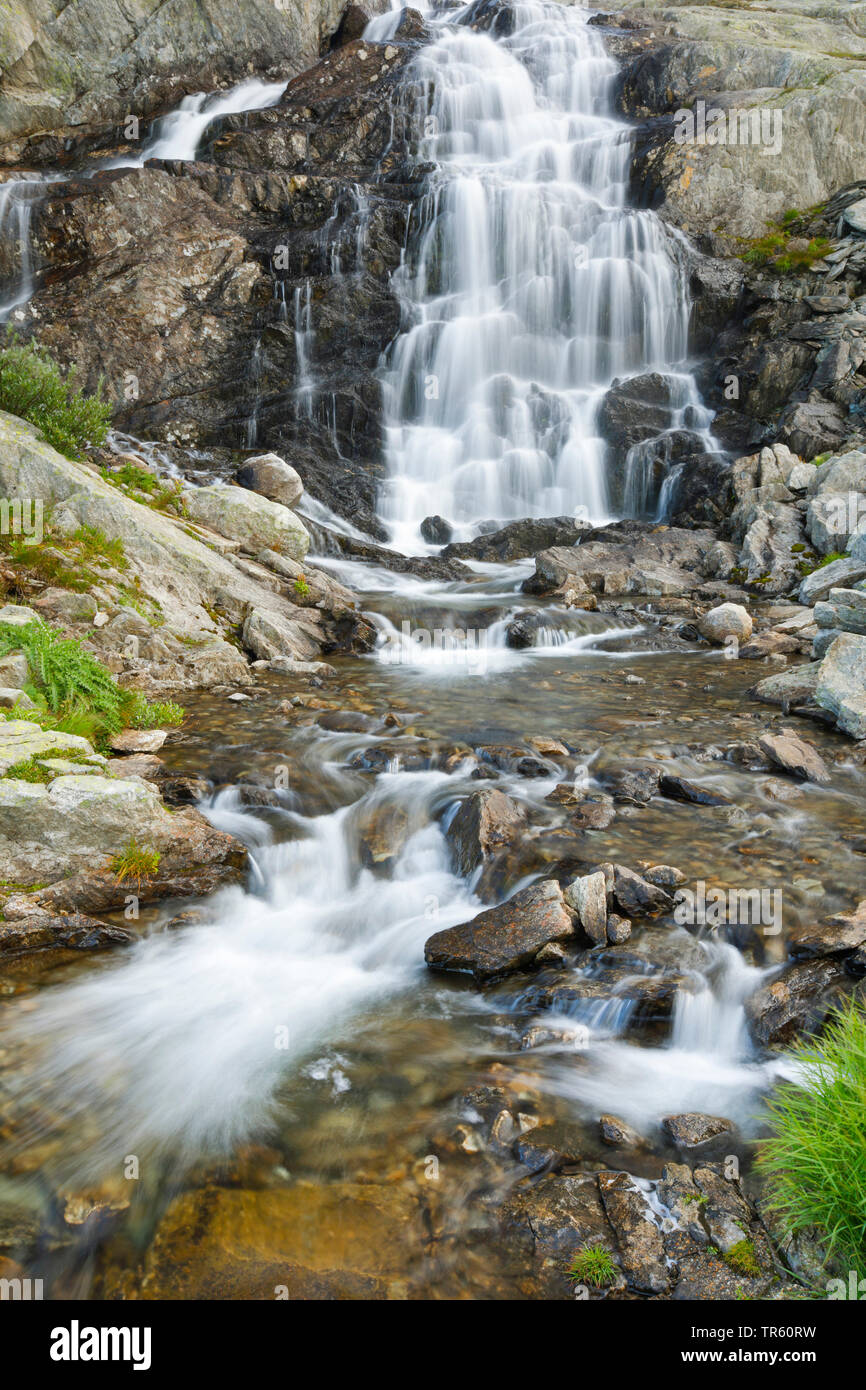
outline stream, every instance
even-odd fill
[[[309,557],[357,592],[380,637],[370,655],[333,657],[336,675],[320,682],[265,674],[244,701],[206,690],[184,699],[189,717],[162,751],[169,768],[210,779],[204,814],[250,847],[248,885],[144,911],[133,947],[96,958],[27,959],[7,971],[0,995],[1,1200],[26,1205],[44,1233],[40,1265],[56,1298],[267,1296],[244,1283],[245,1249],[277,1248],[284,1218],[320,1270],[336,1248],[353,1297],[381,1278],[387,1297],[526,1297],[523,1254],[497,1235],[496,1209],[527,1172],[507,1146],[480,1148],[473,1130],[484,1090],[506,1094],[530,1120],[566,1126],[579,1171],[621,1166],[650,1183],[674,1152],[658,1128],[662,1116],[697,1110],[733,1120],[745,1166],[767,1093],[792,1065],[751,1042],[742,1003],[785,959],[785,933],[814,913],[848,908],[863,872],[842,834],[859,830],[863,775],[819,724],[808,735],[835,768],[831,786],[800,786],[722,759],[718,746],[761,732],[763,711],[746,697],[756,666],[668,640],[648,613],[630,604],[608,614],[541,604],[520,591],[534,563],[473,564],[467,581],[437,584],[329,554]],[[502,38],[463,27],[457,10],[427,14],[436,36],[416,59],[432,173],[417,231],[398,276],[405,323],[381,369],[386,405],[386,475],[379,511],[395,551],[427,555],[419,523],[440,513],[464,540],[507,520],[568,514],[604,521],[612,510],[595,415],[613,378],[654,369],[676,380],[681,423],[712,446],[710,413],[702,407],[686,356],[689,301],[676,238],[649,212],[628,208],[629,127],[609,109],[614,66],[581,9],[538,0],[513,6],[514,31]],[[635,927],[628,942],[480,989],[424,966],[424,941],[543,876],[604,862],[675,865],[691,883],[784,892],[784,930],[721,931],[663,916]],[[701,807],[661,799],[622,808],[606,829],[576,829],[551,793],[564,781],[599,795],[608,769],[651,759],[730,800]],[[462,799],[491,783],[525,806],[530,827],[492,885],[456,874],[446,832]],[[192,158],[208,118],[277,101],[282,85],[251,84],[214,105],[190,97],[178,120],[164,121],[147,157]],[[664,512],[664,486],[645,472],[639,449],[630,460],[624,495],[630,516]],[[610,1111],[640,1131],[646,1147],[625,1157],[600,1142],[599,1116]],[[8,183],[0,213],[26,241],[27,189]],[[531,648],[509,647],[508,624],[527,612],[537,619]],[[32,269],[26,255],[4,311],[26,299]],[[339,1213],[373,1192],[377,1216],[367,1223]],[[370,39],[387,38],[393,15],[372,21]],[[326,509],[306,498],[299,509],[316,523]]]

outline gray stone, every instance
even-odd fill
[[[297,471],[275,453],[268,453],[246,459],[236,475],[238,484],[288,508],[295,506],[302,496],[304,489],[303,481]]]
[[[820,567],[804,578],[800,586],[798,597],[801,603],[812,605],[827,598],[833,587],[849,587],[866,577],[866,559],[860,560],[847,556]]]
[[[597,872],[575,879],[565,890],[565,902],[576,911],[584,931],[597,945],[607,941],[607,905],[606,880],[603,872]]]
[[[832,644],[822,662],[815,694],[816,703],[835,716],[838,727],[853,738],[866,738],[866,636],[843,633]]]

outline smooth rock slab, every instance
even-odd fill
[[[846,588],[866,578],[866,561],[856,559],[846,556],[818,568],[804,578],[800,586],[798,596],[801,603],[811,605],[826,599],[834,587]]]
[[[211,485],[190,490],[184,494],[184,500],[191,520],[209,528],[226,538],[239,541],[256,553],[263,548],[271,548],[298,561],[303,560],[309,548],[309,534],[300,519],[286,507],[243,487]]]
[[[866,899],[863,899],[851,914],[838,914],[821,923],[798,927],[790,933],[787,944],[790,955],[795,959],[804,959],[837,955],[844,955],[855,952],[866,943]]]
[[[855,739],[866,737],[866,637],[843,632],[831,645],[822,662],[815,692],[817,705],[833,714],[840,729]]]
[[[436,933],[425,943],[425,961],[433,969],[471,973],[480,982],[530,966],[536,955],[548,942],[568,940],[574,936],[574,921],[565,904],[561,888],[555,880],[548,879],[519,891],[508,902],[480,914],[471,921]]]
[[[776,734],[767,733],[760,736],[758,740],[759,747],[777,766],[805,780],[821,783],[830,782],[830,774],[824,761],[812,745],[791,730],[785,729]]]

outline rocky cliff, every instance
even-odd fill
[[[287,75],[310,67],[339,25],[344,0],[139,0],[132,6],[110,0],[9,0],[0,9],[0,126],[7,137],[110,121],[122,124],[127,115],[143,116],[191,91],[208,90],[228,80],[238,81],[250,73]]]

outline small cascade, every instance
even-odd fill
[[[193,161],[206,131],[213,122],[224,116],[262,109],[277,103],[288,83],[267,83],[257,79],[250,79],[224,92],[186,96],[176,110],[157,120],[139,153],[101,160],[75,173],[76,178],[90,178],[101,171],[143,167],[148,160]],[[31,235],[33,207],[45,197],[49,184],[63,181],[68,175],[54,172],[11,175],[0,186],[0,325],[28,302],[34,292],[36,267]]]

